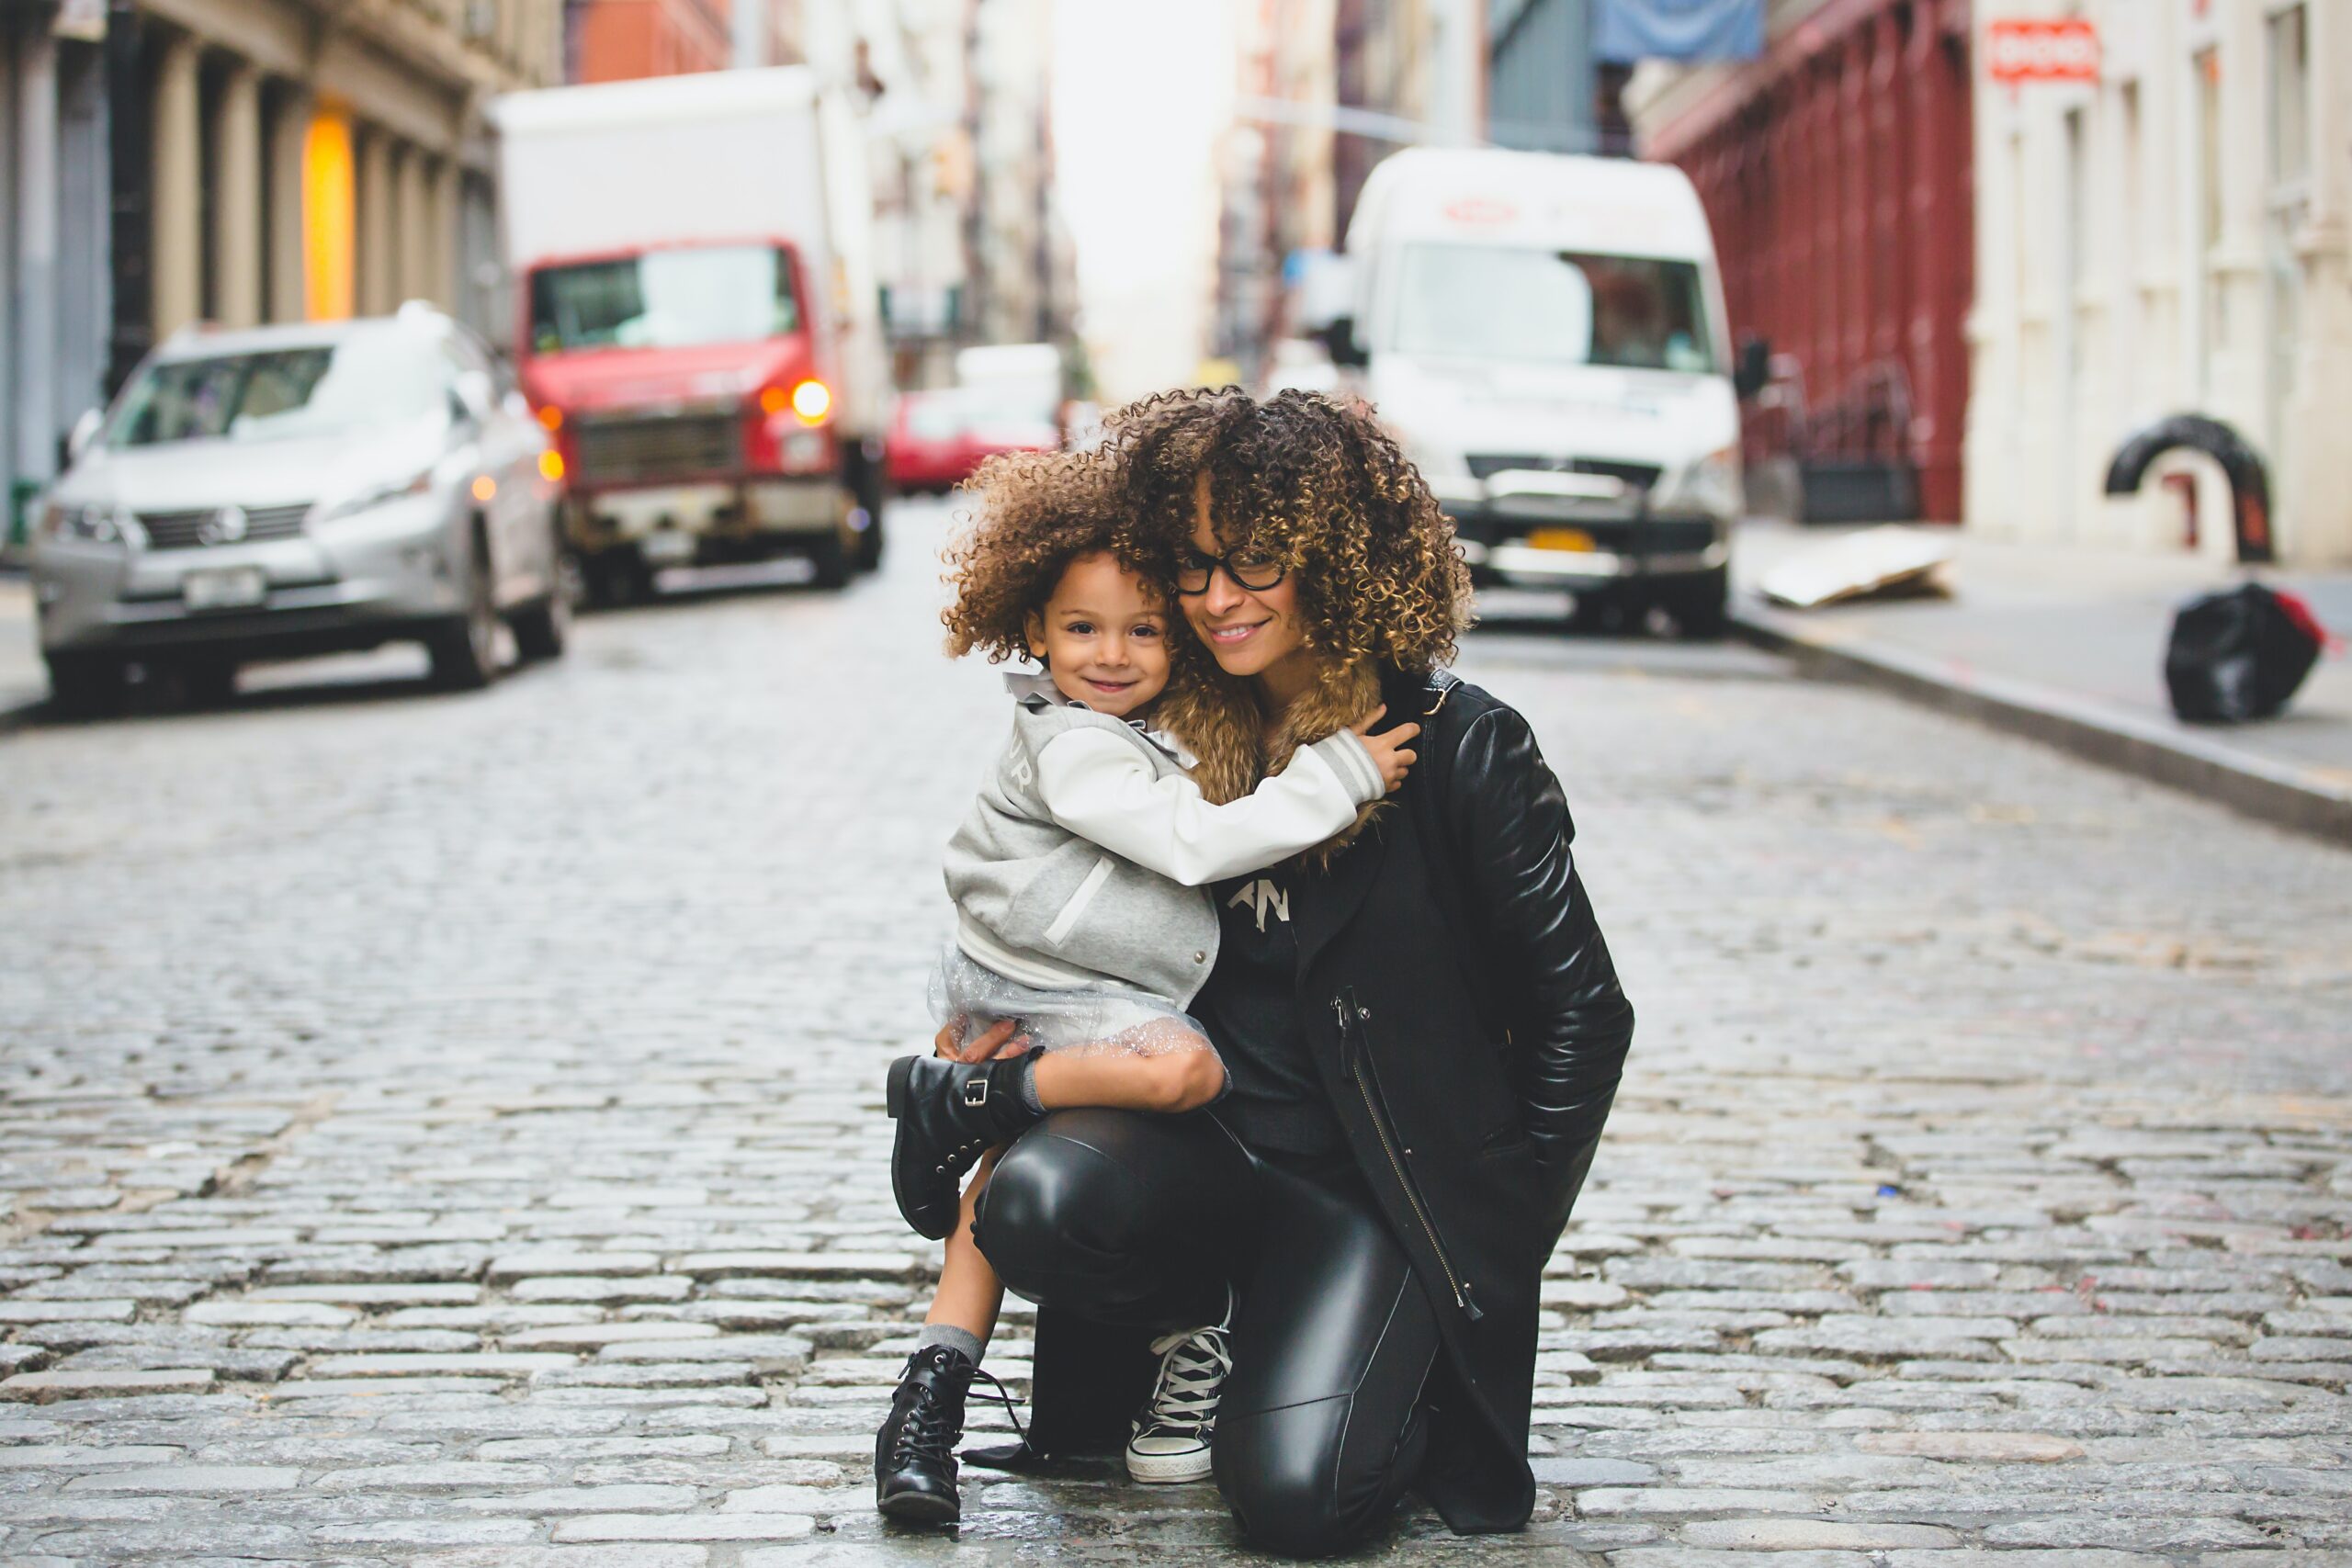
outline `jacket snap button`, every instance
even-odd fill
[[[1207,962],[1207,954],[1204,951],[1197,951],[1193,956],[1193,960],[1196,964]]]

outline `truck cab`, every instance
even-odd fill
[[[1652,605],[1663,605],[1687,635],[1715,636],[1724,626],[1730,533],[1743,507],[1738,418],[1717,267],[1704,214],[1685,175],[1671,167],[1603,159],[1483,150],[1407,149],[1374,168],[1348,231],[1341,313],[1324,326],[1334,359],[1399,440],[1453,520],[1475,578],[1484,582],[1567,589],[1582,611],[1613,604],[1636,620]]]
[[[592,600],[641,597],[659,568],[804,555],[828,588],[879,558],[882,349],[869,261],[863,136],[804,67],[551,89],[507,96],[498,104],[518,377],[542,423],[555,437],[571,486],[565,529]]]

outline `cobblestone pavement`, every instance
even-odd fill
[[[711,594],[583,623],[571,657],[469,697],[426,696],[358,664],[343,684],[275,685],[225,711],[25,729],[0,741],[0,1551],[5,1562],[741,1568],[1238,1555],[1212,1490],[1138,1491],[1099,1465],[1041,1480],[972,1477],[961,1539],[883,1530],[864,1457],[937,1253],[899,1227],[885,1181],[881,1067],[921,1037],[920,985],[945,921],[935,857],[1003,720],[989,674],[937,658],[926,550],[938,513],[908,507],[888,573],[849,592]],[[1464,667],[1531,714],[1577,807],[1583,864],[1642,1016],[1634,1059],[1591,1187],[1551,1270],[1533,1444],[1543,1497],[1525,1535],[1466,1543],[1412,1509],[1372,1554],[1414,1563],[1600,1561],[1628,1568],[1766,1560],[1791,1568],[2352,1561],[2352,858],[1860,690],[1803,682],[1752,651],[1574,641],[1509,626],[1478,637]],[[1018,1377],[1026,1327],[1013,1317],[992,1364]]]

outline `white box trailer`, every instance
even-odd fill
[[[873,263],[873,225],[865,127],[846,98],[803,66],[547,89],[503,96],[492,107],[499,135],[504,252],[514,288],[515,360],[526,389],[560,441],[572,487],[571,532],[594,591],[625,598],[662,564],[803,552],[828,581],[879,557],[887,365]]]

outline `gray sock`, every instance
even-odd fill
[[[962,1353],[977,1366],[984,1353],[985,1344],[979,1337],[962,1328],[948,1324],[925,1324],[920,1330],[917,1341],[917,1350],[937,1346],[944,1346]]]
[[[1034,1050],[1018,1059],[1022,1064],[1018,1076],[1019,1089],[1023,1102],[1033,1112],[1042,1116],[1046,1111],[1035,1082],[1035,1070],[1037,1055]]]

